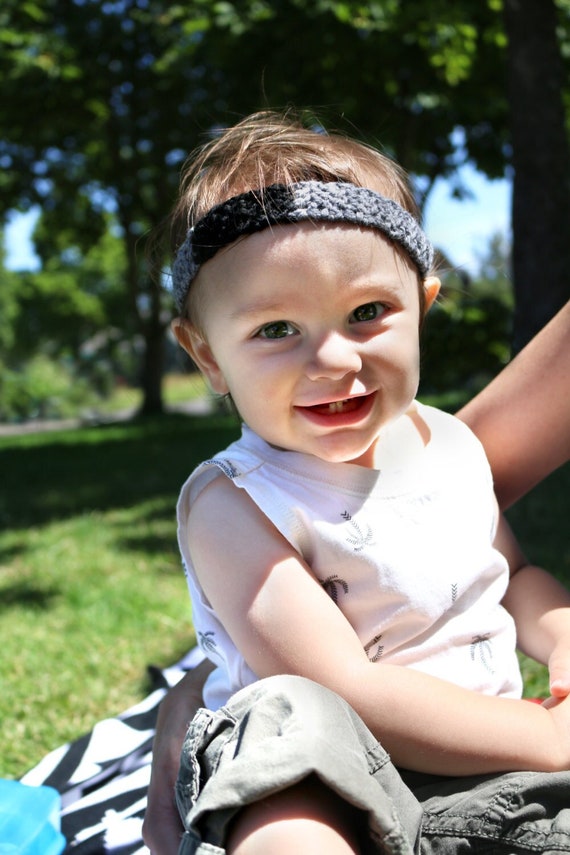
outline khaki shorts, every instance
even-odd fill
[[[262,680],[237,693],[219,711],[200,710],[190,725],[184,745],[176,791],[177,802],[186,831],[178,855],[225,853],[224,843],[231,821],[243,807],[313,776],[363,813],[362,852],[395,855],[433,855],[549,853],[570,852],[570,773],[521,773],[469,778],[442,778],[397,770],[386,753],[351,707],[336,694],[305,678],[282,676]]]

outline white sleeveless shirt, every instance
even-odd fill
[[[183,486],[178,504],[178,537],[192,602],[192,614],[198,642],[207,657],[219,667],[211,674],[204,691],[205,704],[215,710],[234,692],[257,679],[229,637],[199,585],[188,550],[187,521],[192,502],[212,479],[222,474],[246,492],[309,565],[325,589],[356,631],[369,659],[381,666],[383,662],[412,667],[481,693],[521,697],[522,683],[516,652],[516,635],[513,619],[500,604],[510,579],[506,559],[492,547],[497,521],[490,469],[481,444],[462,422],[438,410],[417,403],[418,412],[432,433],[421,455],[410,465],[381,471],[347,463],[329,463],[312,456],[273,448],[245,426],[240,439],[198,467]],[[228,565],[227,573],[246,573],[247,568]]]

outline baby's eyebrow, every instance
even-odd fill
[[[277,302],[273,299],[260,299],[237,306],[231,313],[230,317],[233,319],[247,319],[261,315],[265,315],[269,314],[281,317],[286,312],[286,308],[281,302]]]
[[[381,279],[372,281],[368,280],[362,283],[353,284],[351,295],[350,293],[351,302],[356,302],[360,301],[363,303],[393,299],[400,297],[405,289],[404,283],[397,277],[392,279]]]
[[[280,299],[274,294],[260,295],[251,300],[242,303],[233,308],[229,315],[230,320],[245,320],[250,321],[259,318],[266,320],[269,315],[274,319],[280,319],[287,318],[298,310],[298,301],[294,293],[286,295]],[[373,279],[365,279],[361,282],[347,282],[345,287],[347,298],[347,311],[351,303],[353,309],[357,305],[380,300],[398,299],[406,287],[399,277],[395,276],[385,279],[381,277],[377,280]]]

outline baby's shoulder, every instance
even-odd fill
[[[467,442],[478,441],[470,428],[456,416],[442,409],[416,401],[414,404],[414,410],[416,414],[416,418],[420,418],[429,429],[434,437],[445,436],[454,436]]]
[[[485,451],[480,441],[469,427],[454,415],[438,408],[418,403],[418,415],[423,421],[429,431],[430,439],[429,445],[430,459],[447,468],[456,468],[458,472],[464,473],[469,470],[480,473],[487,482],[490,476],[490,470]]]
[[[215,468],[208,479],[196,482],[196,487],[187,506],[188,516],[196,523],[206,519],[211,523],[217,520],[222,521],[235,511],[236,507],[243,499],[243,491],[237,488],[229,478],[225,477],[221,470]]]

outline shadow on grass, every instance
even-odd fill
[[[117,541],[118,548],[134,552],[141,552],[147,555],[163,555],[169,552],[178,553],[175,542],[170,538],[165,537],[155,536],[136,537],[131,538],[127,537],[122,538]]]
[[[0,565],[7,564],[14,560],[17,556],[21,554],[23,547],[21,544],[10,546],[4,548],[0,547]]]
[[[32,586],[26,582],[21,582],[2,588],[2,596],[0,602],[0,613],[9,609],[15,606],[21,607],[31,611],[44,611],[50,608],[52,601],[59,596],[60,591],[54,588],[48,589]]]
[[[4,488],[0,496],[0,526],[5,529],[21,529],[63,519],[84,513],[128,507],[150,499],[167,496],[172,498],[172,514],[179,489],[196,464],[224,447],[238,435],[239,427],[229,417],[191,417],[175,414],[117,424],[51,433],[6,438],[0,441],[0,468]]]

